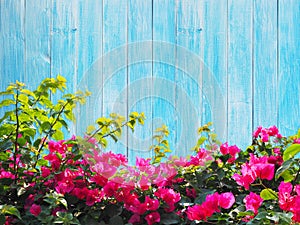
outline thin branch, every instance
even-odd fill
[[[41,144],[38,150],[37,157],[36,155],[36,160],[34,164],[34,168],[35,168],[38,160],[40,156],[40,154],[42,150],[45,145],[46,141],[48,138],[52,129],[57,122],[63,112],[65,108],[69,103],[68,100],[62,107],[59,112],[57,116],[53,122],[50,126],[49,132],[46,135],[43,139]]]
[[[18,176],[17,172],[18,168],[17,163],[18,145],[19,131],[19,124],[18,109],[19,99],[18,101],[19,97],[19,92],[17,89],[16,96],[15,108],[16,124],[16,130],[15,147],[15,151],[13,155],[14,161],[14,165],[13,169],[14,167],[15,183],[17,180],[17,176]]]

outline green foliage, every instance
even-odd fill
[[[157,143],[151,146],[150,147],[150,151],[151,149],[154,153],[154,156],[152,162],[153,164],[160,163],[162,159],[167,157],[167,154],[165,153],[169,153],[173,151],[170,148],[168,140],[166,139],[169,135],[169,131],[167,126],[166,125],[162,125],[162,127],[157,128],[155,131],[156,134],[153,136],[153,140]]]

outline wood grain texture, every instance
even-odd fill
[[[147,118],[144,126],[138,125],[137,126],[133,134],[129,129],[128,134],[128,157],[130,163],[135,163],[136,156],[146,158],[151,157],[152,153],[148,150],[152,142],[152,92],[153,88],[152,83],[152,45],[150,41],[152,40],[152,0],[146,0],[142,1],[136,0],[130,0],[128,3],[128,68],[128,82],[126,88],[128,96],[128,112],[145,112]],[[145,45],[142,45],[143,42],[149,43]]]
[[[24,22],[25,14],[24,1],[14,1],[6,0],[0,2],[0,75],[1,79],[0,84],[0,90],[4,91],[9,84],[17,81],[25,82],[25,43],[25,29]],[[4,115],[5,111],[11,108],[5,107],[0,109],[0,118]],[[0,100],[1,102],[5,96],[0,96]]]
[[[17,80],[24,82],[25,68],[25,28],[24,24],[25,16],[25,1],[15,1],[6,0],[2,1],[1,0],[0,9],[0,66],[1,84],[1,90],[5,90],[8,84]]]
[[[228,80],[227,65],[228,60],[227,55],[227,33],[228,23],[227,1],[208,0],[202,2],[202,10],[201,14],[203,20],[202,23],[202,39],[201,48],[204,48],[201,52],[201,57],[204,63],[203,74],[203,89],[203,102],[202,125],[208,122],[213,122],[213,126],[221,141],[227,141],[227,116],[228,112],[227,107],[227,78]]]
[[[77,31],[78,39],[77,46],[78,44],[78,58],[77,77],[75,81],[76,86],[76,90],[86,91],[87,90],[93,94],[87,98],[86,104],[77,107],[75,113],[77,119],[74,126],[76,134],[83,135],[87,127],[88,126],[94,124],[97,118],[101,117],[103,109],[102,94],[103,73],[102,72],[103,60],[102,53],[103,49],[102,47],[103,41],[102,37],[103,31],[103,5],[102,0],[97,1],[90,0],[86,1],[80,1],[77,7],[78,18],[79,18]]]
[[[234,143],[241,147],[245,147],[251,143],[252,127],[252,59],[252,47],[253,43],[252,39],[253,25],[253,0],[244,0],[238,1],[229,0],[228,3],[228,139],[229,143]]]
[[[180,116],[176,110],[176,86],[177,84],[175,78],[176,60],[176,21],[178,14],[176,1],[163,1],[155,0],[153,3],[153,63],[153,110],[152,118],[153,122],[153,135],[158,134],[154,131],[163,125],[167,126],[170,132],[168,139],[170,144],[170,147],[175,153],[178,141],[177,136],[179,130],[178,123],[179,125]],[[165,10],[167,8],[170,10]]]
[[[203,68],[204,64],[200,56],[200,52],[202,51],[203,43],[202,34],[201,32],[203,23],[201,15],[203,12],[201,6],[200,1],[178,1],[177,27],[176,31],[177,40],[176,44],[178,45],[176,59],[177,66],[176,75],[176,84],[177,86],[175,92],[176,103],[175,108],[177,112],[181,112],[178,119],[178,124],[176,137],[178,144],[176,154],[183,156],[191,154],[192,147],[196,144],[197,138],[197,128],[200,127],[202,116],[203,90],[202,92]]]
[[[276,0],[266,0],[264,1],[255,1],[253,11],[254,15],[253,34],[253,100],[253,129],[260,125],[265,126],[269,126],[277,124],[278,102],[278,91],[277,68],[277,29],[277,7]]]
[[[25,0],[25,17],[24,21],[25,33],[25,65],[24,82],[28,84],[28,88],[36,88],[41,81],[46,78],[51,76],[50,68],[51,62],[50,56],[51,52],[51,41],[50,43],[51,35],[51,24],[52,20],[51,9],[51,0],[46,0],[38,4],[34,7],[31,6],[35,4],[33,0]]]
[[[278,70],[279,78],[278,76],[279,84],[278,91],[279,99],[278,122],[279,127],[282,133],[288,135],[294,134],[300,127],[300,99],[299,95],[300,91],[300,23],[300,2],[296,0],[279,0],[278,37],[278,45],[279,57]]]
[[[114,112],[127,117],[127,93],[121,96],[120,94],[123,89],[126,88],[128,78],[127,63],[127,46],[126,48],[128,34],[127,29],[127,24],[128,2],[121,0],[103,0],[103,55],[107,55],[103,64],[103,84],[96,83],[92,84],[100,89],[103,88],[103,113],[102,111],[103,116],[109,116],[110,113]],[[127,154],[127,134],[125,132],[120,142],[116,144],[112,143],[115,141],[110,140],[108,150],[111,150],[117,153]],[[118,49],[115,55],[113,54],[115,49]],[[97,110],[98,105],[95,105],[95,110]]]
[[[35,0],[0,0],[0,86],[3,91],[9,83],[19,79],[33,89],[44,77],[53,77],[60,73],[68,79],[68,92],[89,89],[93,94],[87,101],[86,105],[77,109],[77,122],[70,131],[82,135],[87,125],[93,124],[95,119],[113,112],[127,116],[130,111],[144,111],[147,117],[145,126],[137,128],[134,135],[129,135],[126,130],[123,138],[116,146],[111,142],[108,150],[129,155],[132,164],[136,155],[147,157],[152,156],[148,150],[154,130],[164,122],[169,128],[171,133],[169,139],[174,154],[187,155],[196,138],[196,128],[201,124],[212,120],[221,140],[226,140],[243,148],[250,144],[252,131],[259,125],[268,126],[277,124],[284,135],[294,134],[300,126],[299,118],[300,114],[300,2],[296,0],[200,0],[178,1],[170,0],[102,0],[96,1],[44,0],[37,5]]]

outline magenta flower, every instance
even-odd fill
[[[229,154],[230,156],[229,160],[228,158],[228,163],[233,163],[236,159],[236,153],[237,155],[240,151],[240,150],[236,145],[230,146],[229,147],[227,142],[226,142],[220,146],[220,150],[223,155],[225,155]]]
[[[250,210],[254,212],[256,214],[258,213],[258,209],[261,205],[263,201],[263,199],[258,195],[252,192],[250,192],[250,194],[245,197],[243,201],[244,201],[246,208],[246,210]]]
[[[41,212],[41,206],[36,204],[33,204],[30,209],[30,213],[35,216],[38,216]]]
[[[139,223],[141,222],[141,217],[139,216],[141,215],[135,214],[133,215],[132,215],[128,222],[132,224]]]
[[[204,206],[200,205],[194,205],[196,206],[188,207],[186,213],[189,220],[193,221],[197,220],[199,221],[203,220],[201,221],[206,221],[208,216],[209,213],[210,215],[210,212],[208,213]]]
[[[149,214],[145,217],[146,222],[147,220],[148,225],[152,225],[152,224],[160,222],[160,214],[157,212],[153,212]]]
[[[212,156],[211,155],[207,150],[203,149],[199,149],[199,151],[198,151],[196,156],[191,156],[190,160],[191,161],[187,162],[187,166],[205,166],[205,164],[209,161],[213,160]]]
[[[255,181],[258,178],[269,180],[272,180],[274,176],[275,169],[275,165],[268,162],[268,157],[264,156],[259,158],[251,154],[249,163],[246,163],[241,166],[241,171],[242,175],[236,174],[234,174],[232,178],[240,185],[245,187],[245,189],[249,190],[249,185]]]
[[[287,211],[291,211],[292,208],[295,202],[295,197],[290,193],[292,193],[293,185],[290,183],[281,182],[278,188],[279,192],[278,195],[279,201],[279,205],[281,209]]]
[[[186,212],[188,219],[193,221],[194,220],[203,220],[205,221],[210,217],[216,212],[220,212],[220,208],[228,209],[231,208],[235,201],[234,195],[230,192],[228,192],[220,194],[216,192],[214,194],[208,195],[206,197],[205,201],[200,205],[196,205],[188,208]]]
[[[235,199],[234,195],[230,192],[225,192],[227,193],[223,193],[219,195],[219,206],[222,208],[227,209],[231,208],[234,203],[235,203]]]
[[[158,209],[160,204],[158,200],[156,199],[152,199],[148,196],[145,197],[145,201],[144,203],[146,206],[147,210],[149,210],[154,211]]]
[[[167,203],[168,207],[166,208],[165,209],[166,212],[171,212],[175,210],[175,203],[179,202],[181,198],[180,195],[180,193],[176,193],[173,189],[163,188],[159,188],[154,194],[157,198],[161,199]]]

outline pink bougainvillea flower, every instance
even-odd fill
[[[300,221],[300,196],[296,196],[295,199],[295,203],[292,209],[293,214],[293,218],[292,218],[295,222],[299,223]]]
[[[120,185],[118,183],[111,181],[109,181],[103,188],[103,193],[104,193],[106,197],[110,197],[114,196],[118,189]]]
[[[272,126],[268,128],[264,128],[260,126],[259,126],[253,134],[253,137],[256,138],[261,137],[262,142],[267,142],[269,141],[269,137],[275,137],[279,139],[283,137],[282,136],[279,132],[278,128],[276,126]]]
[[[225,155],[229,154],[230,156],[229,160],[228,158],[228,163],[233,163],[236,159],[236,153],[237,155],[240,151],[240,150],[236,145],[230,146],[229,147],[227,142],[226,142],[220,146],[220,150],[223,155]]]
[[[189,220],[194,221],[194,220],[201,221],[201,220],[206,221],[207,219],[207,209],[206,209],[201,205],[194,205],[196,206],[189,207],[187,208],[186,213]]]
[[[240,185],[245,187],[245,189],[249,190],[249,185],[255,181],[258,178],[269,180],[272,180],[274,176],[275,169],[275,165],[268,162],[268,157],[264,156],[259,158],[255,156],[252,154],[250,154],[250,159],[249,163],[246,163],[241,166],[241,171],[242,175],[236,174],[233,175],[233,179]]]
[[[295,197],[291,194],[292,192],[293,186],[291,183],[287,182],[281,182],[278,188],[279,192],[278,195],[278,199],[279,205],[281,209],[287,211],[291,211],[292,208],[295,202]]]
[[[154,211],[158,209],[160,204],[158,200],[157,199],[153,199],[148,196],[147,197],[146,195],[144,204],[146,205],[146,209],[149,210]]]
[[[188,161],[186,165],[189,166],[205,166],[207,162],[212,161],[210,160],[214,160],[213,159],[210,152],[209,152],[205,149],[199,149],[199,151],[198,151],[196,156],[191,156],[190,161]]]
[[[252,169],[250,165],[246,164],[245,164],[241,166],[241,171],[242,175],[238,174],[234,174],[232,177],[237,183],[238,184],[244,187],[245,187],[245,189],[249,190],[249,188],[250,184],[254,182],[256,178],[256,174],[255,173]]]
[[[55,152],[62,154],[64,154],[65,153],[67,149],[67,145],[64,144],[65,141],[63,140],[61,140],[57,142],[51,140],[48,142],[48,146],[50,153],[57,153]]]
[[[30,213],[35,216],[38,216],[41,212],[41,206],[36,204],[32,204],[31,208],[30,209]]]
[[[104,193],[96,189],[91,189],[93,190],[88,190],[86,200],[86,205],[88,206],[92,206],[96,203],[101,201],[104,195],[102,194]]]
[[[48,167],[42,166],[41,169],[41,174],[43,178],[44,178],[48,177],[51,173],[51,171]]]
[[[191,198],[196,198],[197,196],[196,190],[193,188],[186,188],[186,195]]]
[[[148,159],[141,158],[137,156],[136,159],[136,166],[139,167],[145,167],[150,166],[150,164],[151,158],[146,158]]]
[[[163,188],[159,188],[154,194],[157,198],[161,199],[167,203],[168,207],[166,208],[165,209],[166,212],[171,212],[175,210],[175,203],[179,202],[181,198],[180,195],[180,193],[176,193],[173,189]]]
[[[141,222],[141,218],[140,215],[136,214],[135,214],[133,215],[132,215],[128,222],[132,224],[140,223]]]
[[[252,192],[250,192],[250,194],[245,197],[243,201],[244,201],[246,208],[246,210],[250,210],[254,212],[256,214],[258,213],[258,209],[261,205],[263,201],[263,199],[258,195]]]
[[[219,206],[222,208],[227,209],[231,208],[234,203],[235,203],[235,199],[234,195],[230,192],[225,192],[227,193],[223,193],[219,195]]]
[[[44,156],[44,159],[49,161],[53,171],[57,171],[60,167],[62,160],[54,153],[49,153],[48,155]]]
[[[207,195],[205,201],[200,205],[196,205],[188,208],[186,212],[187,216],[189,220],[203,220],[205,221],[210,217],[216,212],[220,212],[220,208],[228,209],[231,208],[235,201],[234,195],[230,192],[228,192],[220,194],[216,192],[213,194]]]
[[[159,223],[160,221],[160,214],[157,212],[152,212],[146,216],[145,217],[146,222],[147,220],[148,225],[151,225],[155,223]]]

